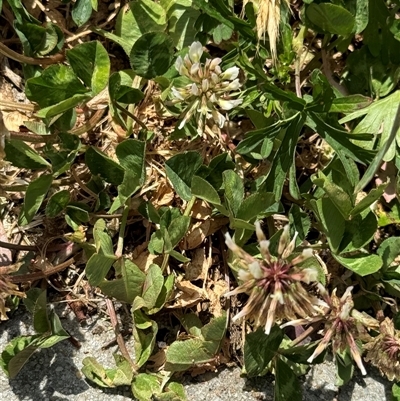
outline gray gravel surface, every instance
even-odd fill
[[[34,401],[118,401],[132,399],[130,388],[102,389],[87,382],[80,372],[83,358],[87,356],[94,356],[107,367],[113,367],[112,353],[117,349],[113,347],[102,351],[103,346],[114,338],[113,332],[106,319],[96,318],[83,327],[78,324],[73,314],[66,312],[62,316],[62,324],[81,344],[81,348],[77,349],[68,341],[64,341],[49,349],[43,350],[33,355],[16,379],[10,380],[0,371],[0,401],[15,401],[19,400]],[[325,362],[311,370],[303,380],[304,401],[391,401],[391,384],[385,380],[375,370],[369,369],[368,377],[363,377],[357,373],[350,383],[339,390],[334,384],[335,378],[335,370],[333,362]],[[248,380],[241,377],[239,368],[223,369],[216,373],[207,373],[194,378],[186,376],[182,379],[186,389],[189,401],[250,401],[273,400],[273,376]],[[31,333],[31,316],[21,308],[9,321],[0,323],[0,351],[4,348],[8,341],[17,336]]]

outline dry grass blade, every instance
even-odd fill
[[[265,34],[267,33],[269,38],[270,44],[271,55],[275,64],[277,57],[277,43],[279,39],[279,27],[281,16],[281,3],[285,2],[289,8],[289,0],[257,0],[253,2],[259,10],[256,11],[257,17],[256,21],[257,35],[259,40],[263,39],[265,42]],[[245,6],[249,1],[244,1]]]

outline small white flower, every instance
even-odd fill
[[[171,90],[174,96],[174,97],[178,98],[178,99],[183,101],[184,99],[184,98],[179,90],[174,87],[172,87]]]
[[[238,106],[242,103],[243,99],[227,100],[222,99],[218,99],[217,104],[224,110],[230,110]]]
[[[190,47],[189,52],[189,56],[192,62],[194,63],[198,63],[200,60],[203,53],[203,47],[201,43],[199,42],[194,42]]]
[[[233,67],[229,68],[220,75],[220,78],[223,80],[233,80],[237,78],[239,74],[239,68],[237,67]]]

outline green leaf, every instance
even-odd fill
[[[133,372],[132,367],[128,360],[127,360],[122,356],[117,354],[113,354],[115,361],[117,367],[113,379],[113,384],[116,386],[130,386],[132,382],[133,376]]]
[[[37,333],[42,334],[51,331],[51,324],[47,312],[47,299],[46,290],[42,290],[38,288],[32,288],[26,293],[27,297],[23,300],[24,304],[29,311],[33,316],[33,327]]]
[[[382,258],[383,262],[383,265],[385,269],[389,267],[399,254],[400,244],[400,237],[392,237],[384,240],[379,247],[378,252],[377,250],[378,255]]]
[[[147,361],[153,351],[156,339],[156,335],[158,331],[158,326],[156,322],[146,317],[150,324],[149,330],[143,331],[134,326],[133,331],[135,342],[135,358],[137,366],[140,367],[144,365]],[[133,316],[133,321],[137,321],[138,314],[140,314],[140,311],[134,311]],[[143,318],[146,315],[141,314]]]
[[[143,287],[142,297],[145,302],[146,306],[150,309],[155,306],[158,298],[161,292],[164,285],[164,278],[160,267],[155,264],[151,264],[146,274],[146,278],[144,282]]]
[[[113,102],[119,102],[127,104],[135,104],[139,102],[144,98],[144,94],[141,90],[132,87],[133,80],[130,74],[125,71],[119,71],[114,73],[110,76],[109,83],[109,90],[110,100]]]
[[[400,386],[398,384],[394,383],[392,387],[392,401],[400,401]]]
[[[155,395],[161,391],[161,387],[159,382],[156,376],[151,374],[143,373],[139,373],[133,378],[132,385],[132,392],[135,397],[140,401],[147,401],[153,399]]]
[[[29,183],[26,193],[24,203],[23,210],[19,218],[19,224],[24,225],[28,224],[33,218],[36,214],[40,207],[50,187],[53,180],[52,175],[42,175],[33,181]]]
[[[166,0],[161,2],[161,4],[167,13],[168,29],[168,33],[173,41],[176,48],[180,50],[191,45],[197,32],[195,27],[195,23],[199,16],[201,15],[199,11],[192,8],[192,0]]]
[[[293,117],[286,129],[281,145],[276,153],[268,176],[265,182],[266,190],[267,192],[271,192],[275,194],[275,200],[279,201],[282,193],[285,179],[290,168],[294,162],[295,150],[299,134],[304,124],[305,117],[300,113]]]
[[[118,198],[116,198],[109,211],[109,213],[113,213],[131,197],[143,184],[145,180],[145,143],[143,142],[132,139],[127,139],[118,145],[116,149],[116,154],[122,167],[124,168],[125,172],[123,182],[118,187]]]
[[[155,3],[151,0],[140,0],[136,1],[131,1],[128,9],[122,8],[116,19],[115,34],[111,34],[105,31],[101,32],[104,36],[114,41],[122,46],[125,52],[129,55],[133,45],[141,35],[150,32],[164,31],[166,27],[166,15],[164,9],[157,3]]]
[[[384,132],[382,132],[381,146],[379,150],[370,165],[369,165],[362,178],[355,188],[355,193],[360,191],[371,181],[378,170],[382,164],[382,160],[388,161],[393,158],[392,152],[390,152],[390,148],[394,149],[396,141],[396,135],[399,139],[398,133],[400,126],[400,104],[397,109],[393,124],[392,124],[390,133],[388,137],[384,139]],[[399,145],[400,141],[398,138],[397,142]],[[387,113],[391,110],[388,110]]]
[[[290,227],[294,229],[292,233],[297,232],[299,239],[303,241],[306,237],[311,227],[311,223],[309,215],[302,210],[298,205],[292,203],[289,213],[289,217]]]
[[[223,314],[222,316],[213,319],[206,325],[201,328],[201,337],[197,338],[192,338],[185,341],[176,341],[171,344],[166,353],[166,362],[165,369],[168,371],[182,371],[199,364],[205,363],[214,358],[220,347],[221,341],[225,336],[225,332],[227,325],[227,314]]]
[[[77,25],[79,27],[86,23],[90,19],[92,12],[92,0],[76,0],[76,1],[73,5],[72,9],[71,14],[73,20]]]
[[[239,144],[236,149],[237,153],[244,155],[248,155],[253,158],[257,160],[262,160],[268,157],[272,150],[275,137],[278,135],[282,128],[282,126],[279,122],[275,124],[246,133],[245,138]]]
[[[68,204],[70,200],[70,192],[67,190],[63,190],[53,194],[50,198],[46,206],[46,208],[45,213],[47,217],[54,218],[64,210]]]
[[[142,294],[142,289],[146,276],[134,263],[127,259],[121,259],[118,263],[117,274],[117,278],[111,281],[104,281],[99,284],[99,287],[104,294],[110,297],[114,297],[119,301],[125,302],[129,304],[133,303],[134,299]]]
[[[227,315],[224,311],[221,316],[215,317],[208,323],[201,328],[201,334],[205,341],[213,341],[219,344],[225,336],[225,332],[227,327]]]
[[[368,177],[370,180],[370,176],[376,169],[376,164],[378,160],[391,161],[395,155],[396,147],[393,138],[396,138],[398,146],[400,144],[399,127],[398,119],[399,115],[400,89],[390,95],[382,99],[375,101],[369,106],[361,110],[352,113],[338,121],[342,124],[359,118],[364,117],[358,124],[354,130],[354,133],[370,133],[375,135],[380,132],[380,149],[386,148],[384,152],[380,150],[374,159],[374,165],[368,169]],[[362,181],[368,181],[366,178]]]
[[[93,232],[94,239],[97,252],[110,257],[114,257],[113,243],[111,238],[107,231],[106,223],[102,218],[96,221]]]
[[[174,288],[175,276],[172,274],[166,278],[161,291],[153,308],[148,309],[147,313],[150,315],[150,314],[154,314],[161,310],[169,299]]]
[[[368,208],[376,201],[381,197],[388,185],[388,183],[384,183],[373,189],[368,193],[368,195],[361,199],[354,207],[349,214],[353,217],[357,215]]]
[[[244,200],[241,204],[237,213],[237,218],[245,221],[249,221],[266,211],[275,201],[275,197],[273,193],[263,192],[257,192],[252,194]]]
[[[283,339],[283,332],[276,324],[272,329],[270,334],[266,335],[263,328],[259,328],[255,331],[246,335],[244,347],[244,365],[248,376],[251,377],[257,376],[263,373],[272,359],[276,354]]]
[[[90,97],[86,94],[77,94],[68,99],[62,101],[54,105],[43,108],[35,114],[41,118],[49,118],[57,116],[77,106],[82,103]]]
[[[52,337],[56,337],[60,338],[65,339],[69,338],[70,336],[64,329],[62,326],[59,316],[56,314],[54,310],[51,310],[49,314],[49,318],[51,329]]]
[[[193,176],[191,190],[192,194],[198,198],[202,199],[212,204],[217,205],[221,205],[220,198],[218,193],[215,189],[209,182],[202,178],[198,176]]]
[[[66,213],[65,218],[68,224],[76,231],[81,223],[85,223],[89,221],[89,215],[87,211],[88,210],[83,209],[80,204],[78,206],[73,204],[69,204],[66,208]]]
[[[32,169],[40,169],[49,167],[50,165],[45,159],[40,156],[37,152],[24,142],[19,140],[7,140],[5,146],[6,160],[12,163],[13,166],[21,168]]]
[[[183,341],[174,341],[167,350],[166,355],[166,359],[165,370],[170,371],[183,371],[200,364],[206,363],[213,359],[215,355],[212,351],[215,349],[215,342],[209,341],[206,342],[201,339],[196,338]]]
[[[46,24],[46,26],[41,26],[36,23],[32,23],[26,22],[21,24],[16,22],[14,26],[17,33],[22,43],[25,54],[33,56],[43,56],[55,51],[59,50],[63,43],[64,39],[62,32],[58,27],[50,23]]]
[[[169,382],[166,388],[168,392],[171,392],[178,397],[178,400],[176,400],[174,397],[173,401],[182,401],[187,401],[187,400],[184,387],[181,383],[173,382]]]
[[[81,82],[75,75],[71,68],[62,64],[58,64],[49,66],[42,72],[40,76],[28,79],[26,83],[26,95],[28,99],[37,103],[42,108],[54,105],[64,100],[71,98],[75,95],[87,93],[87,90]]]
[[[361,95],[355,94],[356,95],[351,95],[333,99],[332,105],[329,110],[330,113],[351,113],[359,110],[364,108],[368,106],[372,103],[372,99]]]
[[[200,10],[207,15],[215,19],[233,30],[240,32],[240,34],[249,39],[254,39],[254,33],[250,24],[243,20],[238,18],[233,14],[232,10],[225,2],[221,1],[215,1],[211,4],[204,0],[193,0],[192,4],[196,8]]]
[[[110,60],[107,51],[99,41],[92,41],[79,44],[66,52],[66,56],[68,61],[78,78],[82,80],[86,86],[92,90],[92,97],[98,94],[107,86],[110,72]]]
[[[190,201],[192,197],[191,188],[193,176],[201,165],[202,161],[200,154],[194,151],[190,151],[176,155],[166,161],[165,166],[167,176],[177,193],[183,200]]]
[[[236,216],[243,201],[244,193],[244,188],[242,180],[233,170],[228,170],[223,172],[224,194],[228,207],[233,216]]]
[[[102,387],[110,388],[116,387],[115,386],[107,371],[95,358],[91,357],[85,357],[82,362],[83,363],[82,372],[85,376],[85,377],[98,385]]]
[[[89,282],[92,286],[96,286],[100,285],[103,281],[114,262],[117,258],[113,257],[95,253],[91,256],[86,265],[85,271],[87,278]]]
[[[168,228],[168,231],[171,243],[171,250],[177,246],[180,241],[185,235],[188,229],[189,229],[191,218],[188,216],[180,216],[177,218],[173,219],[171,223]]]
[[[299,381],[296,375],[287,363],[280,358],[276,358],[275,367],[275,380],[274,401],[302,401],[302,389]]]
[[[337,372],[337,380],[335,384],[339,386],[342,386],[349,382],[352,378],[354,373],[354,366],[351,358],[350,357],[350,353],[348,348],[341,352],[336,354],[335,356]]]
[[[347,37],[354,31],[355,19],[351,13],[343,7],[335,4],[323,3],[319,4],[313,3],[306,8],[306,15],[313,24],[322,29],[323,33],[329,33],[341,35]]]
[[[370,17],[369,8],[369,0],[358,0],[356,3],[355,27],[355,33],[357,34],[362,32],[367,27],[369,18]],[[371,17],[372,19],[372,14]]]
[[[332,202],[340,212],[344,219],[348,219],[353,208],[352,202],[350,197],[342,188],[330,181],[328,177],[321,172],[318,173],[318,178],[312,178],[312,182],[316,185],[322,188]]]
[[[377,219],[373,212],[366,210],[363,213],[359,214],[352,219],[345,222],[345,230],[343,238],[340,245],[339,253],[349,252],[360,249],[365,246],[370,242],[374,235],[377,229]]]
[[[85,161],[89,169],[93,175],[98,175],[107,182],[117,185],[121,184],[123,182],[124,174],[124,169],[118,164],[113,160],[97,149],[93,147],[89,147],[86,152],[85,157]]]
[[[168,35],[162,32],[150,32],[141,36],[134,44],[130,53],[130,62],[132,68],[136,74],[147,79],[151,79],[166,73],[171,65],[173,56],[173,41]]]
[[[329,198],[323,198],[319,199],[315,202],[316,210],[319,216],[330,247],[333,252],[337,252],[343,237],[345,229],[345,221],[343,217],[339,211],[333,203]]]
[[[349,133],[341,128],[340,129],[331,125],[329,121],[326,116],[327,115],[310,112],[309,114],[310,118],[306,122],[311,128],[316,130],[323,139],[334,149],[344,166],[346,162],[345,157],[350,157],[352,160],[357,161],[363,164],[369,164],[372,160],[375,153],[364,149],[356,145],[350,141]]]
[[[37,346],[34,345],[36,339],[41,336],[35,335],[37,336],[25,336],[17,337],[11,340],[5,348],[1,354],[0,361],[0,365],[8,377],[11,379],[15,378],[24,365],[37,349]]]
[[[350,270],[361,276],[365,276],[376,272],[380,270],[383,265],[382,257],[373,254],[369,255],[363,254],[356,255],[349,257],[343,257],[333,254],[334,257],[337,261]]]
[[[127,172],[128,170],[138,177],[139,185],[143,185],[146,177],[145,164],[146,146],[145,142],[140,141],[133,139],[127,139],[117,145],[116,150],[116,154],[121,165]]]

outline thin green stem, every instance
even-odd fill
[[[124,208],[122,215],[119,232],[118,240],[117,244],[117,248],[115,252],[115,256],[118,258],[121,258],[123,253],[124,238],[128,215],[129,213],[129,208],[130,200],[128,200],[125,205]]]
[[[161,267],[161,270],[163,273],[168,264],[170,255],[166,253],[165,252]]]
[[[189,216],[192,208],[193,207],[196,200],[196,197],[194,196],[193,195],[191,199],[188,203],[184,213],[184,216]]]
[[[145,124],[141,121],[133,114],[124,108],[116,102],[114,104],[116,108],[129,117],[133,120],[138,124],[140,125],[143,130],[147,131],[147,128]]]

